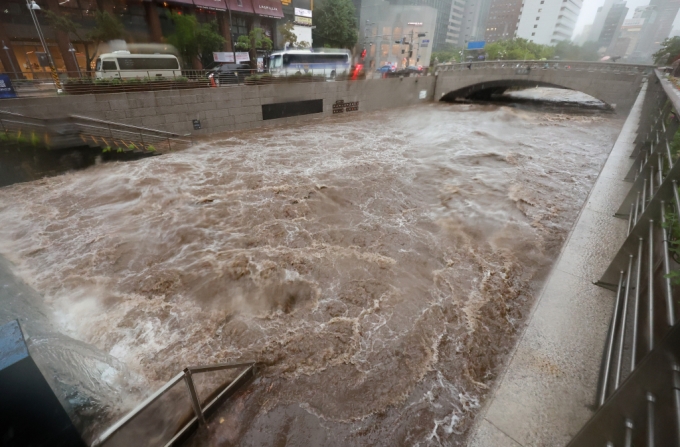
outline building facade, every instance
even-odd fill
[[[517,28],[523,4],[522,0],[492,0],[486,25],[485,34],[485,40],[489,43],[501,40],[506,40],[514,38]]]
[[[622,25],[628,12],[625,1],[621,0],[617,0],[611,7],[605,19],[599,36],[597,42],[601,51],[606,51],[610,46],[618,37]]]
[[[361,25],[358,47],[368,50],[364,63],[367,70],[373,71],[387,64],[403,68],[409,65],[416,65],[429,66],[431,54],[433,50],[433,39],[436,34],[436,28],[438,11],[434,8],[426,6],[396,5],[384,0],[363,0],[360,17]]]
[[[561,41],[570,40],[582,5],[582,0],[525,0],[519,20],[515,37],[521,37],[536,43],[546,45],[553,45]]]
[[[201,23],[216,21],[221,35],[225,38],[224,51],[232,51],[232,43],[255,27],[261,27],[276,46],[281,39],[277,34],[277,27],[284,16],[284,6],[280,0],[160,0],[156,1],[124,0],[35,0],[41,8],[36,14],[57,70],[71,74],[93,68],[87,66],[85,45],[77,36],[59,31],[50,26],[44,11],[51,11],[61,16],[68,16],[83,31],[79,34],[82,38],[95,27],[94,15],[97,10],[109,12],[120,20],[125,30],[125,41],[130,45],[145,49],[145,44],[160,44],[148,47],[153,52],[172,50],[164,42],[174,31],[171,13],[195,15]],[[22,77],[33,78],[46,76],[48,69],[40,65],[38,55],[43,51],[35,28],[24,0],[3,0],[0,15],[0,40],[7,49],[0,52],[0,59],[3,71],[10,72],[13,68]],[[198,60],[184,61],[194,68],[201,68]],[[306,0],[285,0],[291,7],[291,21],[293,16],[292,8],[297,1],[304,2]],[[100,44],[98,54],[108,51],[107,44]],[[309,0],[300,6],[309,5]]]
[[[627,61],[637,44],[637,42],[645,20],[644,18],[634,18],[624,20],[619,32],[617,39],[613,41],[609,48],[607,49],[606,54],[612,56],[618,56]]]
[[[651,0],[648,6],[640,12],[640,17],[645,20],[636,46],[629,59],[635,63],[651,63],[653,54],[659,50],[661,44],[669,35],[672,29],[672,25],[680,7],[680,0]]]

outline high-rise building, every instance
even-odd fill
[[[492,0],[486,25],[485,34],[485,40],[489,43],[501,40],[505,40],[514,38],[522,8],[522,0]]]
[[[461,35],[461,31],[463,23],[463,19],[465,10],[465,0],[452,0],[448,26],[447,31],[446,43],[452,44],[457,46]]]
[[[561,41],[570,40],[582,5],[582,0],[525,0],[520,17],[517,29],[516,36],[527,39],[538,44],[553,45]]]
[[[669,35],[672,29],[672,25],[680,7],[680,0],[650,0],[649,5],[640,14],[640,18],[645,19],[637,44],[628,61],[639,63],[652,63],[652,54],[659,50],[661,44]]]
[[[616,0],[605,0],[603,5],[597,9],[597,12],[588,36],[587,41],[597,42],[602,31],[604,24],[606,18],[609,12],[615,1]]]
[[[603,26],[597,41],[599,48],[608,48],[617,38],[622,25],[628,12],[628,9],[624,0],[617,0],[611,7],[604,21]]]
[[[605,53],[611,56],[620,56],[626,61],[635,48],[645,19],[637,17],[639,18],[625,19],[619,31],[618,39],[614,40]]]
[[[387,0],[394,5],[427,6],[434,8],[437,12],[436,24],[434,34],[431,38],[432,44],[435,50],[443,45],[447,43],[447,33],[449,29],[449,22],[452,4],[453,0]],[[368,0],[361,0],[364,2]]]
[[[492,0],[467,0],[465,3],[457,45],[461,47],[465,47],[467,42],[484,40],[487,20]]]

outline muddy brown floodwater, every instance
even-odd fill
[[[622,120],[604,112],[561,112],[551,109],[437,103],[408,108],[327,118],[302,125],[230,134],[177,153],[126,163],[102,164],[81,171],[0,189],[0,253],[15,264],[16,273],[43,295],[59,327],[70,336],[94,345],[126,364],[138,387],[121,387],[120,413],[188,365],[256,359],[266,365],[263,375],[227,405],[193,438],[192,445],[328,445],[460,445],[527,315],[545,273],[554,260],[622,125]],[[535,95],[583,99],[581,94],[537,89]]]

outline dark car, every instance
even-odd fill
[[[382,73],[388,73],[393,72],[395,71],[395,67],[391,65],[385,65],[381,67],[375,72]]]
[[[230,84],[242,84],[247,76],[250,76],[252,70],[248,64],[223,63],[213,67],[211,71],[208,73],[208,77],[215,86]]]

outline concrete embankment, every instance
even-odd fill
[[[50,118],[58,116],[77,115],[185,134],[201,135],[310,121],[309,119],[334,115],[334,106],[340,101],[346,103],[359,102],[358,111],[371,111],[411,105],[433,100],[436,78],[432,76],[374,80],[278,84],[255,86],[235,86],[231,87],[88,95],[77,95],[47,98],[22,98],[3,101],[3,109],[37,118]],[[303,101],[317,101],[312,106],[319,112],[268,120],[262,110],[274,104],[299,103]],[[200,120],[200,129],[194,129],[194,120]],[[342,113],[354,113],[342,106]]]
[[[647,84],[642,88],[585,204],[535,305],[526,328],[493,393],[479,416],[468,444],[473,447],[565,446],[592,415],[603,348],[615,298],[615,292],[593,285],[625,239],[627,221],[613,216],[631,186],[623,180],[633,162],[631,157],[642,113]]]

